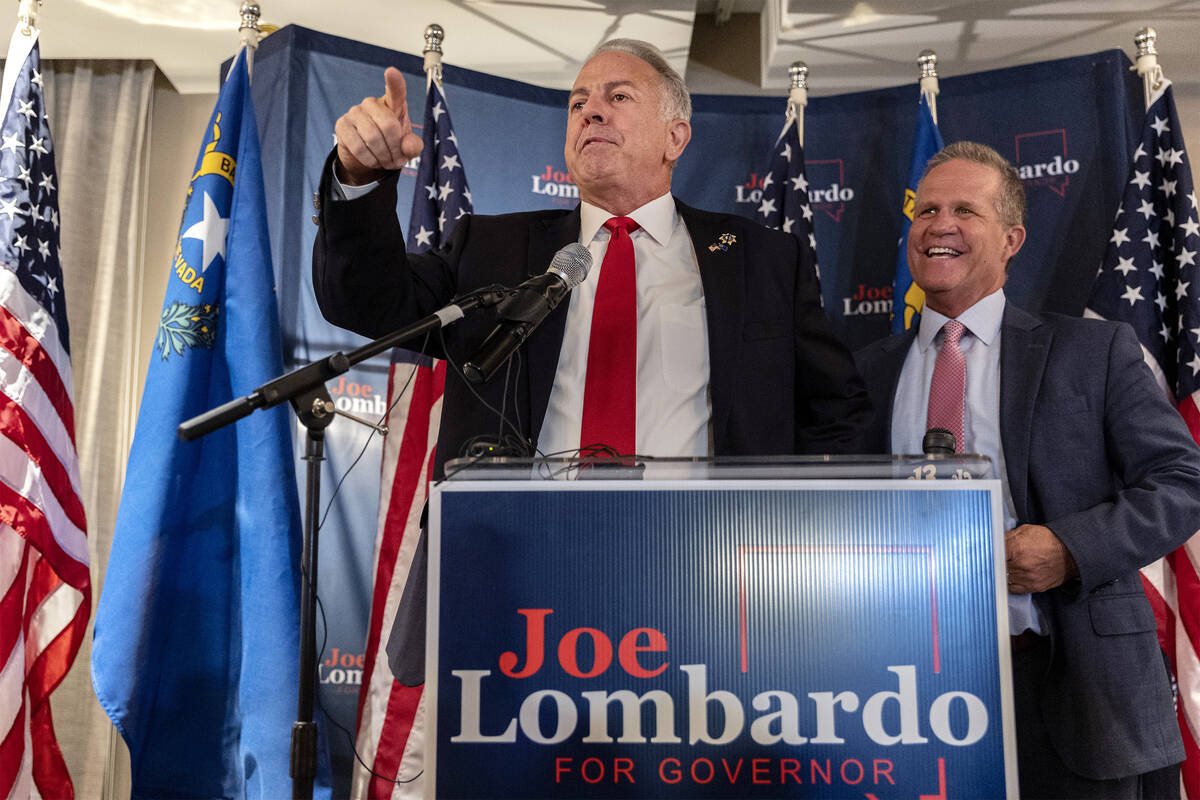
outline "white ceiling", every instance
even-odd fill
[[[693,56],[687,77],[694,91],[747,93],[786,92],[788,63],[798,59],[808,62],[812,94],[827,95],[916,81],[915,55],[925,47],[937,50],[942,77],[1119,47],[1133,57],[1132,34],[1147,23],[1158,29],[1160,62],[1182,95],[1200,96],[1200,0],[866,0],[857,3],[838,0],[468,0],[261,0],[262,22],[282,26],[290,23],[389,48],[419,54],[425,25],[435,21],[446,29],[446,63],[544,86],[568,88],[579,63],[594,45],[612,36],[632,36],[656,42],[682,70]],[[45,0],[40,12],[43,58],[152,58],[180,92],[216,92],[219,65],[238,47],[239,0]],[[691,52],[697,12],[715,35],[703,38],[710,53]],[[735,24],[713,29],[709,17],[720,9],[736,12]],[[732,60],[742,64],[740,75],[710,65]],[[761,35],[746,37],[747,23]]]

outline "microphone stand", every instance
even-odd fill
[[[335,407],[324,383],[348,371],[352,366],[410,340],[453,323],[472,311],[497,305],[512,292],[508,289],[494,285],[471,293],[431,315],[345,354],[340,351],[263,384],[248,395],[235,399],[183,422],[177,429],[178,436],[185,441],[191,441],[232,423],[259,409],[269,408],[288,400],[307,433],[304,459],[307,463],[301,568],[300,643],[297,719],[292,728],[289,774],[293,783],[292,800],[311,800],[317,768],[317,727],[313,715],[317,676],[316,632],[315,619],[317,588],[318,541],[320,505],[320,465],[323,460],[324,429],[331,424]]]

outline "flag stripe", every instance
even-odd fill
[[[9,798],[19,798],[21,793],[14,792],[17,782],[29,772],[21,767],[27,766],[26,730],[26,707],[22,696],[12,722],[0,744],[0,795]]]
[[[1172,671],[1177,672],[1175,649],[1173,645],[1175,640],[1176,618],[1175,612],[1168,604],[1159,588],[1147,577],[1145,569],[1141,576],[1144,591],[1154,613],[1159,644],[1170,661]],[[1157,564],[1161,571],[1164,562],[1160,560]]]
[[[31,336],[36,339],[55,371],[68,396],[73,396],[72,376],[68,354],[63,348],[56,330],[54,318],[38,302],[25,291],[16,275],[5,264],[0,264],[0,306]]]
[[[30,596],[42,598],[36,607],[26,609],[30,620],[25,635],[27,641],[38,655],[27,669],[27,684],[32,698],[48,697],[67,674],[82,641],[90,611],[90,605],[79,591],[63,582],[53,570],[46,559],[40,558],[33,564]],[[68,618],[72,622],[64,627],[58,621]]]
[[[377,774],[372,779],[368,800],[384,800],[391,797],[409,736],[411,732],[419,703],[425,686],[407,687],[394,680],[389,694],[385,718],[386,722],[380,735],[377,753],[372,770]]]
[[[56,527],[66,520],[49,494],[34,498],[44,502],[48,509],[49,514],[5,483],[5,471],[0,470],[0,523],[6,524],[28,539],[32,545],[50,558],[66,582],[82,590],[89,585],[90,577],[88,571],[86,545],[81,556],[73,552],[78,547],[82,532],[68,525],[64,536],[56,535],[64,529]],[[0,464],[4,463],[10,449],[5,446],[8,441],[0,436]],[[32,495],[37,493],[36,488],[30,486]]]
[[[63,384],[60,376],[38,339],[28,332],[8,310],[0,307],[0,355],[4,356],[5,361],[0,363],[0,374],[5,376],[5,392],[19,401],[23,399],[10,393],[7,386],[34,386],[41,394],[39,407],[49,404],[71,447],[75,446],[75,436],[73,410],[67,389]],[[19,366],[27,372],[18,380],[10,376],[19,374]],[[70,451],[60,445],[55,449],[61,453]],[[48,415],[44,410],[33,416],[40,418]],[[7,364],[9,359],[16,360],[16,365]]]
[[[55,529],[70,533],[61,540],[61,545],[79,560],[87,560],[86,540],[82,530],[86,524],[84,509],[66,468],[58,458],[25,408],[6,395],[0,394],[0,427],[4,432],[4,443],[0,452],[0,473],[11,486],[17,487],[24,497],[54,519]]]
[[[1179,411],[1184,419],[1189,431],[1194,439],[1200,442],[1200,398],[1195,393],[1184,398],[1178,407]]]
[[[70,433],[62,424],[58,411],[31,372],[19,363],[8,351],[0,350],[0,402],[6,401],[5,406],[20,409],[21,417],[17,422],[32,425],[38,434],[38,445],[44,448],[43,458],[51,457],[58,462],[63,475],[59,480],[68,485],[56,487],[56,492],[79,493],[79,475],[72,467],[70,458],[75,449]],[[13,428],[10,432],[20,442],[21,430]],[[25,448],[30,451],[32,444],[26,443]],[[74,413],[68,405],[67,412]]]
[[[388,459],[382,466],[393,471],[390,489],[384,496],[386,513],[382,523],[383,534],[379,539],[379,551],[376,558],[375,586],[392,586],[397,557],[405,539],[405,524],[410,514],[418,485],[414,469],[418,470],[429,445],[429,413],[435,398],[429,390],[427,375],[432,371],[414,365],[409,404],[402,407],[404,419],[395,419],[400,414],[389,414],[389,432],[401,430],[401,443],[393,459]],[[372,600],[371,619],[367,648],[368,654],[378,653],[389,593],[375,592]],[[403,368],[394,364],[389,373],[388,403],[396,403],[393,393],[409,381],[397,381],[397,373]],[[369,685],[375,665],[373,659],[369,658],[365,662],[364,685]],[[361,722],[366,693],[360,693],[358,717]]]

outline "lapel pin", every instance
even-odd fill
[[[712,251],[720,250],[724,252],[728,250],[730,246],[736,243],[736,238],[733,234],[727,233],[723,233],[718,238],[717,242],[709,246],[709,250]]]

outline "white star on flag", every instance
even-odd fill
[[[227,217],[221,217],[217,208],[209,194],[205,191],[203,199],[203,219],[189,227],[182,235],[181,239],[196,239],[203,242],[203,253],[200,268],[202,273],[206,271],[218,255],[224,259],[229,221]]]

